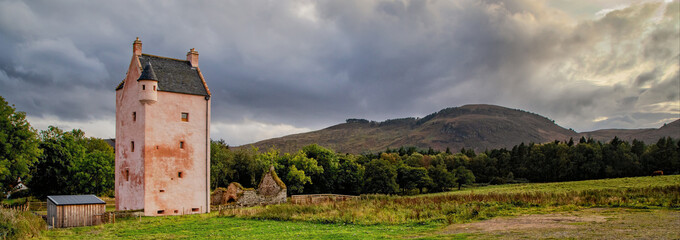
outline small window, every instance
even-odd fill
[[[156,86],[154,84],[153,89],[155,92],[156,90]]]
[[[174,213],[178,213],[178,210],[174,210]]]
[[[199,210],[199,208],[192,208],[192,212],[198,212]]]
[[[131,141],[131,152],[134,152],[135,148],[134,141]]]
[[[179,171],[181,172],[178,172],[178,178],[182,178],[183,176],[183,172]]]
[[[158,191],[162,193],[166,191],[164,189],[160,189],[160,190]]]
[[[180,146],[179,144],[180,148],[180,149],[184,149],[184,141],[180,141]]]
[[[181,120],[184,122],[188,122],[189,120],[189,113],[181,113]]]
[[[164,214],[164,210],[159,210],[158,209],[157,214]]]
[[[145,85],[142,85],[142,90],[145,90]]]
[[[129,181],[129,169],[126,168],[124,174],[125,180],[128,181]]]
[[[133,121],[136,121],[136,112],[133,112],[132,116],[133,114]]]

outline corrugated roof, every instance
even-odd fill
[[[145,54],[137,57],[143,67],[150,63],[156,78],[158,81],[158,91],[172,92],[189,94],[205,96],[209,96],[207,89],[200,77],[198,70],[191,67],[190,61],[169,58]],[[120,83],[116,90],[122,89],[124,82]]]
[[[94,195],[56,195],[52,196],[48,196],[47,198],[51,201],[57,205],[71,205],[94,204],[105,204],[105,202]]]

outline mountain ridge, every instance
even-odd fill
[[[342,153],[358,153],[383,151],[387,148],[398,148],[402,146],[413,146],[421,148],[431,147],[442,151],[447,148],[457,150],[464,147],[479,150],[499,148],[509,148],[523,142],[545,143],[557,140],[566,141],[572,138],[577,141],[581,136],[601,141],[607,141],[616,136],[623,140],[629,141],[636,139],[651,143],[666,135],[675,138],[680,138],[680,119],[657,129],[604,129],[579,133],[572,130],[563,128],[547,117],[519,109],[512,109],[496,105],[478,104],[456,107],[446,108],[421,118],[410,117],[386,120],[381,122],[371,121],[364,119],[347,119],[345,123],[338,124],[319,130],[264,140],[240,146],[254,146],[261,150],[276,148],[283,152],[294,152],[307,145],[315,143]]]

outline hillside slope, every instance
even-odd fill
[[[582,133],[581,135],[586,137],[586,138],[590,137],[594,139],[602,141],[606,141],[611,140],[615,136],[619,137],[620,139],[631,142],[634,139],[641,140],[647,143],[656,143],[661,137],[665,137],[669,136],[675,138],[680,138],[680,120],[676,120],[672,122],[667,124],[666,124],[660,128],[656,129],[605,129]]]
[[[680,137],[680,119],[659,129],[636,129],[632,130],[614,129],[580,133],[560,127],[548,118],[530,112],[491,105],[464,105],[466,106],[445,109],[422,118],[408,118],[387,120],[383,122],[375,122],[362,119],[348,119],[346,123],[340,124],[321,130],[265,140],[243,146],[255,146],[264,151],[273,147],[285,152],[294,152],[307,145],[315,143],[342,153],[358,153],[383,151],[387,148],[398,148],[402,146],[415,146],[421,148],[432,148],[443,151],[448,147],[455,152],[463,147],[481,150],[506,147],[508,148],[521,143],[541,143],[572,138],[576,141],[582,136],[589,137],[606,142],[616,136],[626,140],[641,139],[651,144],[663,136]]]

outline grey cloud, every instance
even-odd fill
[[[657,78],[659,73],[659,69],[656,68],[652,70],[642,73],[636,77],[635,82],[636,85],[638,86],[643,85],[652,80],[658,79]]]
[[[611,12],[600,19],[577,20],[541,1],[326,1],[217,1],[194,3],[159,1],[84,2],[73,4],[50,1],[0,1],[0,44],[9,47],[9,53],[0,57],[0,94],[31,115],[55,115],[64,119],[110,119],[114,117],[114,89],[124,76],[131,56],[131,41],[139,35],[146,53],[182,59],[188,49],[194,47],[199,51],[201,68],[213,95],[213,122],[232,123],[246,119],[271,124],[287,124],[299,128],[321,128],[354,117],[378,120],[390,118],[425,115],[443,108],[472,103],[488,103],[523,109],[548,116],[569,129],[588,130],[608,124],[612,127],[635,127],[659,121],[660,114],[642,117],[643,106],[677,99],[679,90],[673,90],[680,55],[677,13],[669,9],[677,8],[678,2],[642,4]],[[593,83],[593,78],[606,77],[638,67],[639,71],[626,77],[629,84],[610,86]],[[616,120],[594,123],[590,120],[603,116]],[[656,10],[666,7],[659,17]],[[228,134],[214,137],[229,138]]]

